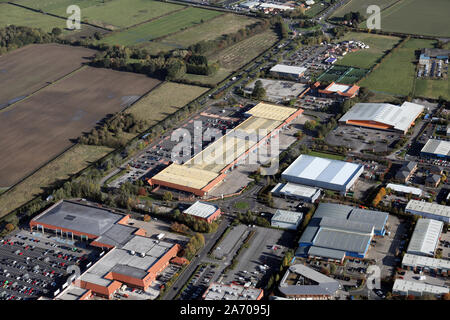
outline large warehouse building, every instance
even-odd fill
[[[421,156],[426,157],[449,159],[450,159],[450,142],[448,141],[443,140],[429,139],[422,149],[421,152]]]
[[[148,180],[149,185],[157,185],[183,191],[194,194],[201,197],[207,196],[210,192],[226,178],[226,173],[237,166],[245,163],[246,159],[250,156],[262,145],[268,143],[273,136],[275,136],[302,113],[303,109],[297,109],[265,103],[260,103],[245,113],[248,118],[221,138],[215,141],[187,162],[182,165],[174,163],[169,166]]]
[[[305,72],[307,69],[303,67],[294,66],[290,66],[281,64],[276,65],[270,69],[270,72],[276,74],[280,76],[288,77],[292,77],[296,79],[300,78]]]
[[[89,206],[67,201],[60,201],[34,218],[30,223],[31,230],[54,233],[68,241],[86,241],[90,245],[110,250],[83,273],[79,279],[79,287],[90,291],[94,294],[107,298],[111,298],[116,290],[124,284],[128,286],[143,289],[148,288],[156,278],[159,273],[169,264],[170,259],[176,256],[181,249],[180,245],[162,241],[158,241],[145,236],[145,230],[127,225],[128,216],[117,214],[108,210]]]
[[[417,255],[428,256],[433,257],[437,248],[439,241],[440,236],[443,228],[443,222],[435,220],[430,219],[426,219],[420,218],[417,222],[412,236],[407,249],[407,253]]]
[[[352,187],[358,178],[364,171],[364,167],[363,165],[342,161],[328,159],[306,155],[300,155],[282,174],[282,178],[292,183],[339,191],[343,194]]]
[[[411,295],[415,296],[432,295],[438,297],[444,294],[449,293],[449,289],[445,287],[432,285],[415,281],[409,281],[401,279],[396,279],[394,283],[392,293],[395,295],[405,295],[403,296]]]
[[[421,105],[408,102],[405,102],[400,106],[384,103],[357,103],[338,121],[350,125],[386,130],[398,131],[405,134],[425,108]]]
[[[406,212],[409,213],[421,216],[421,217],[426,218],[442,221],[446,223],[450,223],[450,206],[441,205],[439,204],[416,200],[410,200],[407,205],[405,209]]]
[[[299,248],[296,253],[297,256],[312,257],[316,257],[341,262],[347,257],[358,258],[364,258],[366,255],[372,240],[375,235],[383,236],[385,233],[385,227],[388,217],[388,213],[361,209],[345,205],[330,203],[320,203],[315,213],[299,241]]]

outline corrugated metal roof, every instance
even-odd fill
[[[427,153],[439,155],[449,156],[450,154],[450,142],[448,141],[443,140],[429,139],[422,149],[421,152],[423,153]]]
[[[219,208],[216,206],[211,204],[198,201],[197,201],[188,208],[182,212],[189,215],[200,217],[203,218],[207,218],[216,212]]]
[[[327,248],[323,248],[314,246],[311,246],[309,249],[308,254],[312,256],[315,256],[327,258],[339,260],[342,260],[345,256],[346,252],[342,250],[336,250]]]
[[[424,106],[408,102],[405,102],[400,106],[384,103],[356,103],[339,121],[345,122],[350,121],[373,121],[391,126],[397,130],[406,131],[423,110]]]
[[[278,209],[275,213],[271,220],[273,223],[274,221],[279,222],[288,223],[297,225],[301,220],[303,218],[303,214],[300,212],[298,212],[283,210]]]
[[[410,210],[420,212],[436,215],[446,217],[450,217],[450,206],[440,205],[436,203],[431,203],[423,201],[415,200],[410,200],[407,205],[406,207],[406,211]]]
[[[410,193],[414,195],[420,196],[422,195],[422,191],[421,189],[403,185],[390,183],[385,187],[394,191],[408,194]]]
[[[301,155],[282,173],[282,177],[287,180],[297,177],[306,180],[310,180],[312,185],[314,185],[314,181],[324,182],[343,186],[357,174],[363,165],[343,161],[328,159],[306,155]]]
[[[417,222],[412,236],[408,246],[407,253],[420,253],[428,255],[433,255],[438,243],[439,239],[443,226],[443,222],[431,219],[424,219],[420,218]]]
[[[281,64],[278,64],[276,65],[269,70],[272,72],[278,72],[292,74],[296,75],[300,75],[304,73],[307,69],[303,67],[294,66],[290,66]]]
[[[403,258],[402,263],[404,266],[419,267],[424,268],[424,267],[432,269],[439,269],[443,271],[450,270],[450,262],[449,260],[439,259],[410,254],[405,254]]]
[[[367,234],[363,234],[351,232],[341,231],[330,229],[324,228],[320,228],[313,242],[314,246],[328,248],[338,250],[344,250],[347,252],[356,252],[361,254],[364,253],[367,247],[371,240],[371,235]]]

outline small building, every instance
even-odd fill
[[[320,95],[325,97],[350,98],[354,98],[359,92],[360,87],[355,85],[338,84],[338,83],[333,82],[325,88],[323,89],[318,89],[319,96]],[[331,59],[333,58],[328,58]]]
[[[395,175],[395,179],[403,183],[406,183],[412,176],[415,172],[417,170],[418,166],[417,162],[411,161],[404,163],[403,165]]]
[[[425,181],[425,186],[432,188],[437,188],[441,180],[441,176],[440,175],[432,174],[427,177]]]
[[[402,185],[390,183],[388,184],[387,184],[386,188],[391,190],[395,192],[396,193],[405,194],[409,194],[421,197],[423,192],[422,191],[420,188],[418,188]]]
[[[443,169],[440,167],[436,165],[432,165],[432,166],[428,168],[430,174],[442,175],[443,173]]]
[[[289,267],[282,279],[278,288],[283,295],[285,297],[296,300],[327,300],[335,298],[341,286],[339,282],[319,272],[304,265],[296,264]]]
[[[207,222],[210,223],[219,218],[221,214],[221,211],[219,207],[215,205],[199,201],[194,202],[190,207],[183,211],[183,214],[185,214],[197,219],[199,219]]]
[[[425,157],[426,158],[433,158],[450,159],[450,143],[449,141],[433,139],[429,139],[422,149],[421,152],[421,156]]]
[[[271,73],[276,74],[283,77],[290,77],[296,79],[298,79],[303,76],[303,75],[307,69],[303,67],[294,66],[290,66],[281,64],[278,64],[273,67],[270,70]]]
[[[256,288],[252,287],[248,287],[234,284],[224,284],[214,282],[209,285],[208,288],[202,296],[203,300],[260,300],[264,294],[263,289]]]
[[[283,210],[278,209],[271,219],[271,226],[280,228],[285,229],[296,230],[302,221],[303,215],[301,212],[298,212]]]
[[[394,283],[392,293],[395,295],[400,295],[404,296],[411,295],[419,297],[425,295],[432,295],[438,297],[442,296],[444,294],[449,293],[449,288],[427,284],[422,282],[413,281],[409,281],[401,279],[396,279]]]
[[[422,218],[417,221],[413,234],[411,238],[407,249],[407,253],[416,255],[427,256],[433,257],[437,248],[439,241],[440,236],[443,228],[443,222],[435,220],[429,219],[424,219]]]
[[[414,200],[410,200],[405,208],[405,212],[421,216],[421,217],[426,218],[442,221],[446,223],[450,223],[450,206],[441,205],[439,204],[422,201]]]
[[[279,183],[271,190],[272,194],[277,196],[299,200],[304,201],[311,203],[315,202],[319,198],[321,194],[320,189],[312,187],[288,182],[287,184]]]

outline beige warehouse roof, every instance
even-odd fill
[[[254,107],[247,112],[247,113],[252,115],[256,117],[270,119],[279,121],[283,121],[295,112],[297,111],[297,109],[271,104],[260,102]]]
[[[159,180],[196,189],[201,189],[206,186],[210,182],[215,179],[218,175],[217,173],[193,167],[184,166],[174,163],[169,166],[153,177],[152,179]]]

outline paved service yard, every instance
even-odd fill
[[[252,282],[255,287],[263,287],[270,276],[270,271],[277,270],[280,265],[286,249],[292,245],[295,233],[288,231],[259,227],[250,228],[246,227],[250,230],[255,230],[256,232],[250,241],[250,246],[242,251],[238,258],[239,262],[234,270],[230,270],[224,279],[225,284],[234,281],[243,284],[248,281]],[[260,268],[264,265],[270,266],[267,273]]]
[[[76,246],[58,241],[51,235],[43,235],[39,233],[32,233],[26,230],[22,230],[0,241],[0,299],[7,300],[37,299],[40,296],[53,297],[53,292],[60,288],[66,280],[68,275],[66,270],[69,265],[78,265],[82,273],[89,262],[97,259],[101,250],[91,249],[87,249],[82,246]]]
[[[374,239],[376,242],[370,249],[368,253],[368,259],[375,259],[376,263],[381,269],[381,276],[382,278],[390,276],[394,274],[395,268],[401,264],[401,258],[396,256],[397,248],[399,252],[406,249],[404,246],[404,241],[402,237],[408,229],[408,226],[397,217],[392,215],[389,215],[387,224],[390,235],[386,235],[383,237],[375,237]]]
[[[228,232],[228,234],[221,241],[215,249],[213,255],[215,258],[220,260],[229,256],[239,241],[239,240],[244,239],[248,233],[248,229],[245,225],[241,225],[234,226],[232,230]]]

